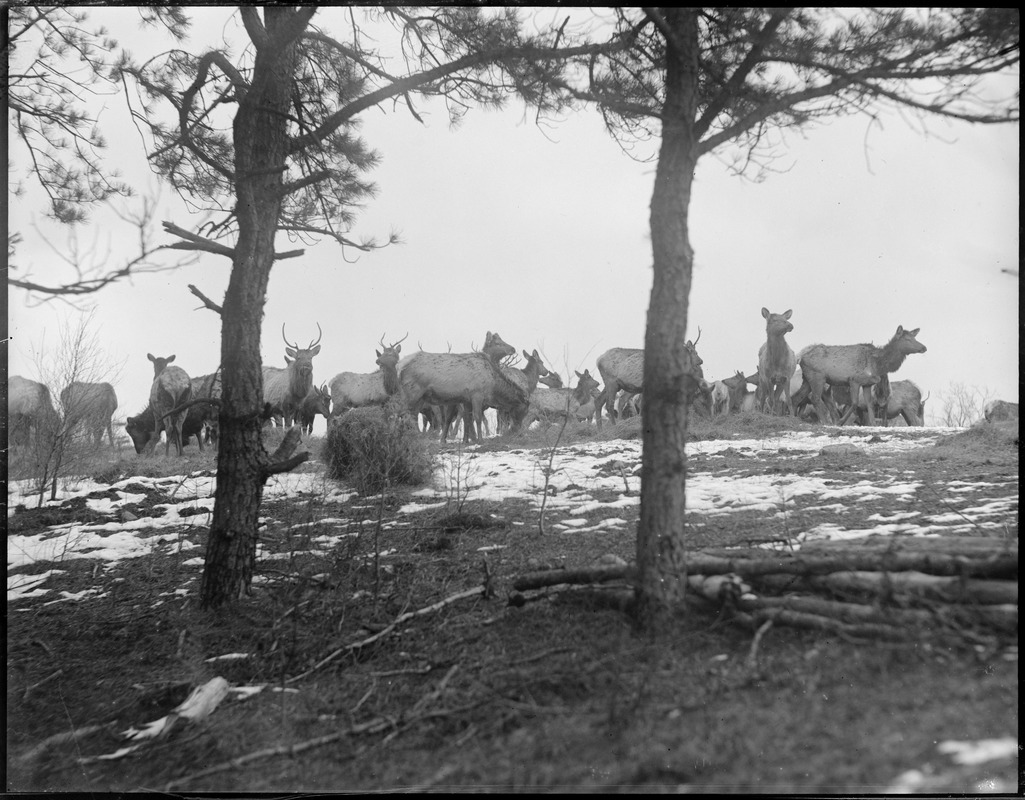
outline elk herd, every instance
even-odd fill
[[[509,365],[518,352],[495,332],[487,331],[482,349],[464,353],[400,352],[407,335],[387,346],[381,336],[374,373],[341,372],[318,386],[314,380],[313,358],[320,353],[322,333],[317,323],[318,337],[304,348],[288,340],[282,325],[285,367],[263,367],[263,419],[286,427],[296,424],[308,435],[318,414],[330,420],[358,407],[380,406],[389,414],[411,416],[445,441],[462,420],[464,441],[479,440],[489,432],[485,409],[496,408],[499,433],[514,433],[536,422],[593,421],[600,430],[603,411],[611,422],[643,411],[644,350],[615,347],[604,352],[596,361],[601,383],[587,370],[575,372],[576,386],[564,387],[560,375],[548,369],[537,351],[521,350],[524,366]],[[712,419],[757,410],[774,415],[786,414],[842,426],[853,417],[858,423],[872,425],[901,416],[908,425],[924,424],[924,403],[919,388],[909,380],[889,380],[909,355],[926,353],[926,346],[917,340],[918,331],[899,327],[885,346],[811,344],[795,354],[785,336],[793,330],[791,309],[779,314],[762,307],[766,336],[757,353],[757,369],[713,381],[705,380],[696,340],[684,344],[684,399],[692,413]],[[174,362],[176,356],[158,357],[146,354],[155,369],[146,409],[127,418],[126,429],[138,453],[155,447],[164,431],[166,456],[173,442],[177,455],[194,435],[199,447],[216,442],[218,410],[221,394],[220,371],[194,378]],[[110,384],[73,382],[61,394],[64,428],[83,426],[97,446],[105,433],[113,447],[112,417],[118,401]],[[60,419],[46,386],[14,375],[8,383],[11,444],[25,444],[33,432]],[[1017,404],[1000,403],[991,416],[1017,415]]]

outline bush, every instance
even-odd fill
[[[426,442],[411,418],[389,416],[379,407],[350,409],[330,423],[321,459],[327,464],[329,476],[350,483],[360,495],[374,494],[391,485],[421,485],[427,482],[433,473],[433,461]]]

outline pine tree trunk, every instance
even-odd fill
[[[222,401],[219,417],[220,436],[215,504],[201,589],[203,608],[219,606],[249,591],[255,562],[259,511],[269,458],[262,445],[262,366],[260,354],[260,333],[266,290],[273,261],[288,143],[286,123],[296,57],[293,37],[276,36],[296,12],[285,8],[264,8],[267,37],[257,42],[251,88],[241,97],[234,127],[238,237],[229,284],[222,307]]]
[[[686,347],[687,314],[693,259],[688,232],[688,209],[697,153],[694,127],[697,95],[697,21],[693,10],[666,8],[661,12],[685,53],[667,43],[666,90],[661,143],[650,215],[654,278],[646,325],[643,423],[642,490],[637,549],[638,579],[637,616],[643,625],[656,626],[671,609],[682,609],[687,577],[684,556],[686,466],[684,448],[686,436],[691,359]]]

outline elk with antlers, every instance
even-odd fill
[[[282,326],[282,336],[286,345],[285,355],[286,368],[263,367],[263,397],[264,403],[281,412],[286,427],[292,425],[299,415],[304,401],[313,386],[313,369],[312,360],[320,351],[321,329],[318,322],[318,337],[305,348],[299,348],[297,343],[290,343],[285,336],[285,325]]]

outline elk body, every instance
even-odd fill
[[[769,413],[775,414],[779,412],[779,399],[782,392],[791,415],[794,415],[790,391],[791,380],[796,370],[797,360],[793,351],[785,340],[785,334],[793,330],[793,326],[789,321],[793,310],[788,310],[782,314],[771,313],[764,306],[760,312],[766,320],[767,341],[760,347],[758,355],[758,384],[761,391],[762,400]]]
[[[713,391],[713,415],[726,415],[753,410],[757,405],[755,394],[748,389],[749,384],[756,386],[760,386],[760,374],[756,373],[750,376],[745,376],[743,372],[737,370],[734,375],[721,381],[717,381]]]
[[[612,348],[604,353],[597,360],[597,367],[604,383],[601,393],[595,398],[595,417],[598,428],[601,429],[601,410],[603,405],[611,421],[615,422],[617,417],[616,406],[616,395],[620,390],[636,394],[643,392],[644,349]],[[693,342],[687,340],[686,347],[691,359],[691,377],[698,381],[704,377],[700,366],[703,362],[696,350],[696,344],[700,337],[700,328],[698,336]]]
[[[1019,419],[1019,404],[1001,400],[995,400],[986,405],[984,412],[984,417],[987,422],[993,422]]]
[[[341,372],[330,380],[330,395],[333,405],[332,415],[337,416],[352,408],[386,404],[390,398],[398,393],[401,388],[398,377],[397,366],[401,352],[401,342],[409,335],[385,347],[382,336],[380,343],[383,350],[374,352],[379,369],[372,373]]]
[[[529,426],[533,421],[551,422],[562,419],[578,420],[585,419],[589,413],[593,413],[593,400],[599,384],[586,369],[583,374],[576,372],[578,382],[575,388],[560,388],[538,389],[531,395],[524,424]]]
[[[204,439],[207,443],[217,444],[218,426],[219,402],[192,406],[188,409],[183,426],[183,442],[184,444],[197,428],[200,432],[196,434],[199,441],[200,450],[203,449]],[[193,400],[204,399],[221,400],[221,374],[219,368],[215,373],[191,379],[191,396]]]
[[[502,372],[500,360],[515,353],[515,349],[503,341],[498,333],[488,331],[482,352],[460,354],[419,352],[403,358],[396,367],[407,407],[412,412],[419,411],[423,403],[445,407],[454,404],[470,405],[476,437],[480,438],[483,432],[483,414],[485,407],[512,407],[528,401],[522,389]],[[446,443],[448,434],[448,420],[440,420],[441,440]]]
[[[165,458],[168,454],[172,439],[176,447],[177,455],[181,456],[183,451],[182,430],[187,411],[169,414],[173,410],[191,399],[191,380],[188,375],[182,368],[170,365],[175,357],[159,358],[146,354],[153,363],[155,377],[151,387],[149,399],[153,417],[153,447],[159,441],[160,433],[166,429]]]
[[[49,390],[44,384],[18,376],[10,376],[8,383],[8,408],[10,441],[12,445],[29,445],[34,433],[37,442],[46,430],[56,430],[58,418]]]
[[[99,447],[105,430],[110,444],[114,448],[112,426],[112,418],[118,404],[115,390],[109,382],[95,383],[74,381],[62,391],[60,396],[66,424],[70,430],[82,424],[95,445]]]
[[[318,322],[318,338],[310,343],[307,348],[299,348],[297,343],[290,343],[285,336],[285,329],[282,325],[282,336],[286,345],[285,354],[286,368],[263,367],[263,401],[274,409],[278,409],[283,417],[285,426],[290,426],[298,416],[303,403],[313,386],[313,369],[312,360],[320,351],[320,341],[322,333]]]
[[[823,395],[826,385],[847,384],[854,403],[838,424],[843,424],[858,404],[865,388],[879,383],[883,376],[898,370],[908,355],[927,352],[926,346],[917,341],[916,337],[920,329],[906,330],[899,325],[894,336],[882,349],[870,344],[833,346],[817,344],[803,349],[798,357],[803,377],[802,387],[794,404],[798,405],[809,397],[820,419],[838,422],[833,416],[835,408],[827,410]],[[869,389],[864,392],[869,424],[875,425],[873,405]]]
[[[126,431],[133,442],[136,452],[141,454],[153,438],[154,426],[154,414],[152,405],[148,405],[145,409],[137,415],[128,417],[126,424]],[[200,451],[203,451],[204,435],[208,430],[208,421],[204,416],[203,405],[189,407],[186,413],[181,432],[183,447],[187,446],[191,437],[196,436]],[[194,384],[199,379],[192,379]]]

